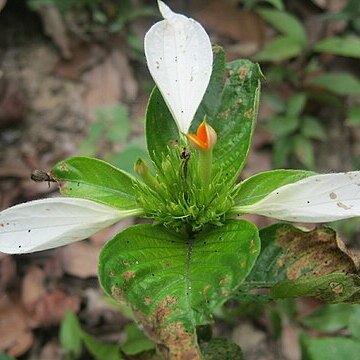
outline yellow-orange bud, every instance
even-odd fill
[[[217,135],[214,129],[204,120],[200,125],[197,130],[197,134],[190,134],[190,133],[186,135],[188,139],[190,144],[195,148],[199,150],[212,150],[215,145],[217,141]]]

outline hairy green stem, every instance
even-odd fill
[[[211,181],[212,163],[212,150],[199,150],[199,171],[204,190],[208,190]]]

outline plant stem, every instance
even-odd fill
[[[212,150],[199,150],[199,169],[200,175],[204,190],[208,190],[211,181],[212,161]]]

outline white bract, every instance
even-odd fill
[[[312,223],[326,222],[360,216],[360,171],[330,174],[317,175],[306,178],[297,182],[280,187],[267,195],[260,201],[250,205],[238,206],[234,209],[240,212],[257,214],[275,218],[281,220]]]
[[[0,213],[0,251],[5,253],[14,254],[26,253],[54,248],[84,239],[105,228],[127,217],[139,214],[139,210],[132,210],[122,211],[89,200],[74,198],[53,198],[33,201],[18,205],[5,210]]]
[[[186,134],[203,97],[209,82],[212,70],[213,55],[210,40],[203,27],[194,20],[173,12],[162,1],[158,1],[160,11],[164,19],[152,26],[145,36],[144,45],[147,62],[149,70],[181,132]]]

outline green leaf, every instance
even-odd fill
[[[203,120],[205,114],[210,124],[218,112],[221,101],[221,94],[224,86],[225,76],[225,70],[226,66],[225,61],[225,53],[223,48],[215,45],[213,48],[213,54],[214,58],[212,74],[208,87],[206,91],[203,99],[196,113],[193,121],[190,128],[191,132],[196,133],[197,128]]]
[[[319,87],[330,91],[334,93],[334,94],[346,96],[347,95],[360,95],[360,81],[354,76],[350,74],[346,73],[329,73],[321,75],[313,80],[310,85],[314,86]]]
[[[353,305],[352,308],[352,315],[349,320],[348,328],[354,338],[355,337],[359,342],[360,338],[360,309],[359,305]]]
[[[234,206],[240,206],[254,204],[279,187],[299,181],[307,177],[316,174],[310,171],[300,170],[274,170],[257,174],[247,179],[239,184],[239,190],[234,200]]]
[[[168,153],[168,147],[178,146],[180,142],[179,137],[180,135],[176,124],[158,88],[156,86],[151,93],[147,107],[146,114],[145,129],[148,151],[151,159],[157,167],[161,167],[161,162],[164,155]]]
[[[16,360],[15,358],[5,353],[1,352],[0,355],[0,360]]]
[[[168,153],[168,147],[179,145],[179,132],[176,124],[166,104],[163,99],[159,90],[155,87],[150,96],[146,113],[146,124],[145,128],[148,151],[151,158],[156,166],[160,167],[163,155]],[[216,114],[219,104],[221,90],[223,86],[225,69],[224,50],[218,46],[213,46],[213,69],[209,84],[203,99],[195,116],[194,123],[198,124],[203,120],[204,114],[210,119]]]
[[[131,130],[127,107],[121,104],[96,109],[96,114],[97,118],[96,121],[105,124],[105,129],[108,139],[115,143],[122,142],[126,140],[130,134]]]
[[[246,60],[238,60],[228,64],[227,68],[229,72],[229,76],[226,82],[222,96],[219,111],[213,122],[210,123],[216,131],[218,135],[217,145],[214,148],[213,156],[214,174],[218,171],[224,171],[227,178],[232,181],[236,180],[244,165],[250,148],[253,131],[255,126],[258,109],[260,92],[260,80],[263,76],[258,65]]]
[[[355,126],[360,125],[360,104],[357,104],[355,105],[349,109],[347,117],[347,124],[350,126]]]
[[[293,149],[293,140],[294,136],[286,136],[288,137],[284,137],[277,139],[273,145],[272,155],[274,168],[275,167],[281,167],[286,166],[291,153],[292,153]]]
[[[307,138],[312,139],[325,141],[326,139],[326,133],[323,127],[320,123],[318,119],[309,116],[305,117],[304,117],[302,122],[301,131],[302,135]]]
[[[359,355],[360,351],[360,342],[350,338],[340,337],[332,337],[314,338],[307,336],[303,335],[301,338],[301,345],[303,352],[303,360],[328,360],[351,359],[357,359]]]
[[[304,27],[298,19],[292,15],[286,12],[270,9],[262,9],[257,11],[260,15],[262,17],[268,22],[277,30],[284,35],[296,42],[302,47],[306,44],[307,36]]]
[[[347,254],[345,247],[341,240],[332,229],[325,227],[315,229],[311,231],[304,231],[289,224],[275,224],[261,230],[260,234],[262,249],[259,257],[251,273],[247,279],[246,286],[257,288],[261,287],[270,288],[272,296],[276,298],[288,298],[304,296],[313,296],[330,303],[339,303],[343,302],[356,303],[360,301],[360,278],[357,274],[357,269],[354,261],[351,256]]]
[[[130,324],[126,326],[125,331],[127,338],[126,342],[121,346],[121,350],[127,355],[135,355],[145,351],[151,350],[155,348],[155,344],[151,340],[146,337],[142,331],[140,331],[136,324]]]
[[[260,62],[265,61],[276,62],[285,60],[290,59],[299,55],[303,49],[302,45],[292,38],[288,36],[278,36],[269,42],[260,52],[255,55],[255,60]]]
[[[93,156],[101,150],[101,140],[105,139],[112,144],[117,144],[125,142],[130,134],[131,130],[127,107],[121,103],[116,105],[96,109],[96,121],[90,124],[87,138],[80,145],[80,149],[79,151],[82,156]]]
[[[294,152],[298,160],[308,168],[312,170],[315,166],[315,162],[314,149],[312,142],[307,138],[300,134],[294,137]]]
[[[356,303],[360,303],[360,277],[354,274],[346,275],[334,272],[334,273],[324,275],[318,278],[304,279],[299,279],[295,281],[291,280],[280,282],[274,285],[271,289],[272,296],[276,298],[289,298],[310,296],[318,298],[329,303],[339,303],[343,302]]]
[[[122,359],[120,352],[120,345],[116,344],[104,343],[99,341],[92,336],[82,330],[81,338],[89,353],[97,360],[118,360]]]
[[[147,224],[139,225],[128,228],[106,244],[100,255],[99,268],[99,278],[104,291],[119,301],[127,301],[133,308],[134,314],[146,329],[152,329],[152,339],[168,347],[172,355],[181,357],[185,351],[198,354],[198,348],[196,343],[195,326],[211,323],[213,311],[225,302],[240,285],[252,267],[259,251],[259,241],[256,226],[246,221],[228,221],[223,227],[211,227],[190,236],[182,233],[177,233],[159,225],[154,226]],[[174,337],[182,340],[174,342]]]
[[[345,56],[349,57],[360,58],[360,37],[352,36],[346,36],[344,37],[333,37],[322,40],[315,45],[313,50],[318,52],[334,54],[335,55]]]
[[[227,339],[219,338],[214,338],[209,341],[201,344],[201,350],[204,360],[244,360],[244,358],[241,349],[237,344],[233,343]]]
[[[307,98],[307,95],[303,93],[297,93],[289,98],[287,102],[286,116],[291,117],[299,117],[301,114],[305,106]]]
[[[116,167],[121,169],[126,172],[130,173],[134,173],[134,165],[137,160],[141,158],[147,163],[150,168],[152,168],[152,164],[145,146],[145,141],[143,137],[132,138],[134,139],[127,143],[123,149],[119,152],[110,154],[106,157],[106,161],[107,161]]]
[[[265,127],[275,138],[283,137],[288,135],[294,132],[298,128],[299,124],[299,119],[298,117],[294,117],[282,116],[278,115],[271,118],[266,122]]]
[[[74,157],[57,163],[53,168],[51,173],[54,178],[59,181],[64,181],[65,183],[61,185],[61,193],[66,196],[73,197],[84,198],[108,205],[119,209],[126,210],[134,209],[138,208],[135,195],[134,186],[135,180],[126,173],[118,169],[103,161],[91,158],[81,157]]]
[[[59,337],[60,343],[63,350],[70,358],[78,358],[81,353],[81,330],[79,322],[75,314],[69,311],[67,311],[61,323]]]
[[[335,332],[347,327],[353,313],[353,307],[359,305],[345,304],[329,304],[321,307],[314,312],[302,319],[302,323],[306,326],[319,331],[326,332]]]
[[[246,9],[250,9],[257,5],[259,3],[268,3],[275,7],[277,9],[282,11],[284,8],[283,1],[281,0],[244,0],[243,2],[245,6]]]
[[[268,104],[275,113],[280,113],[285,111],[286,109],[286,105],[284,101],[281,97],[274,94],[266,93],[263,92],[262,95],[262,101],[263,101]]]

